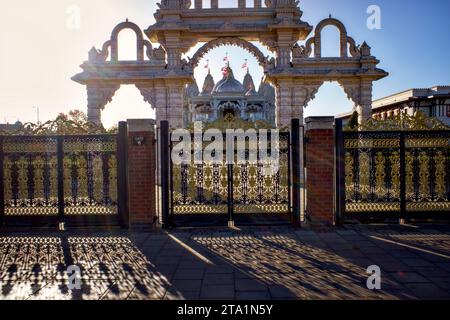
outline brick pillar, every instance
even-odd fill
[[[306,150],[306,167],[307,175],[306,179],[307,199],[306,203],[308,215],[310,216],[312,225],[334,225],[334,210],[335,206],[334,195],[335,176],[334,167],[335,158],[334,153],[334,117],[311,117],[306,119],[306,135],[307,139]]]
[[[130,227],[135,227],[139,228],[151,226],[155,221],[156,217],[155,178],[156,161],[155,152],[155,121],[150,119],[133,119],[127,121],[129,136],[128,141],[129,145],[128,152],[129,205],[129,211]]]

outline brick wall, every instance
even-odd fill
[[[306,150],[306,159],[307,177],[306,181],[307,195],[307,211],[311,219],[313,225],[334,225],[334,187],[335,183],[334,168],[335,155],[334,154],[334,118],[330,117],[312,117],[306,119],[306,135],[307,139]]]
[[[155,187],[156,180],[155,179],[156,159],[155,154],[155,141],[154,122],[151,120],[128,120],[129,131],[128,168],[129,190],[129,218],[131,227],[146,227],[151,225],[155,222],[156,214]]]

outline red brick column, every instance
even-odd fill
[[[334,225],[334,211],[335,205],[334,196],[335,176],[334,167],[335,157],[334,152],[335,148],[334,135],[334,117],[311,117],[306,119],[306,135],[307,139],[306,150],[306,184],[307,194],[306,201],[307,211],[311,219],[312,225]]]
[[[128,163],[129,217],[130,227],[147,227],[153,225],[156,219],[155,176],[156,163],[155,150],[155,121],[148,119],[135,119],[127,121],[129,136],[128,141],[129,145],[128,150]]]

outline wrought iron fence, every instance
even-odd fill
[[[232,165],[203,162],[199,164],[194,164],[194,151],[192,147],[192,163],[179,165],[171,164],[171,215],[196,214],[241,214],[248,213],[252,214],[263,213],[289,214],[291,210],[291,183],[290,160],[290,133],[280,133],[278,146],[279,152],[279,168],[273,176],[264,174],[264,161],[258,157],[257,161],[250,161],[246,150],[246,161],[242,161]],[[173,143],[170,149],[173,150],[177,143]],[[222,150],[224,156],[227,150]],[[226,135],[223,140],[226,141]]]
[[[125,149],[123,138],[126,133],[122,127],[122,134],[47,136],[0,136],[0,217],[3,223],[10,224],[24,223],[28,224],[55,223],[65,222],[69,223],[97,223],[114,224],[125,223],[124,215],[126,208],[123,197],[127,193],[119,192],[119,188],[123,188],[124,181]]]
[[[377,218],[391,218],[395,219],[420,218],[450,218],[450,130],[406,131],[343,131],[341,123],[337,123],[337,212],[340,219]]]

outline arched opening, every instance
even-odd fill
[[[202,8],[205,9],[211,9],[211,0],[202,0]]]
[[[315,116],[336,116],[351,112],[353,109],[354,104],[353,101],[349,100],[342,87],[336,82],[325,82],[320,88],[313,100],[309,102],[304,112],[304,118]]]
[[[155,112],[150,104],[145,102],[139,90],[133,85],[122,85],[113,98],[111,103],[107,104],[102,113],[102,122],[105,128],[109,128],[115,126],[120,121],[125,121],[128,119],[144,119],[155,118]]]
[[[218,4],[219,8],[237,8],[238,6],[238,0],[218,0]]]
[[[338,28],[332,25],[328,25],[321,31],[321,37],[322,57],[341,57],[340,46],[340,32]]]
[[[131,29],[123,29],[118,36],[118,61],[137,61],[137,37],[135,32]]]
[[[184,102],[184,119],[186,127],[193,121],[213,122],[230,115],[245,121],[264,121],[270,123],[275,122],[275,100],[271,95],[270,88],[261,85],[264,74],[263,64],[265,57],[256,45],[224,38],[207,43],[198,43],[186,56],[194,61],[194,77],[196,81],[196,86],[187,86]]]
[[[194,76],[200,89],[207,74],[210,72],[216,82],[220,80],[223,76],[222,73],[222,69],[225,65],[229,61],[230,66],[233,70],[235,78],[239,81],[242,82],[246,74],[248,69],[254,79],[256,90],[258,90],[261,80],[264,74],[264,70],[260,65],[255,57],[249,52],[241,47],[235,46],[224,45],[211,50],[201,58],[197,68],[194,71]],[[224,61],[226,57],[228,61]],[[247,63],[247,67],[243,66]]]

